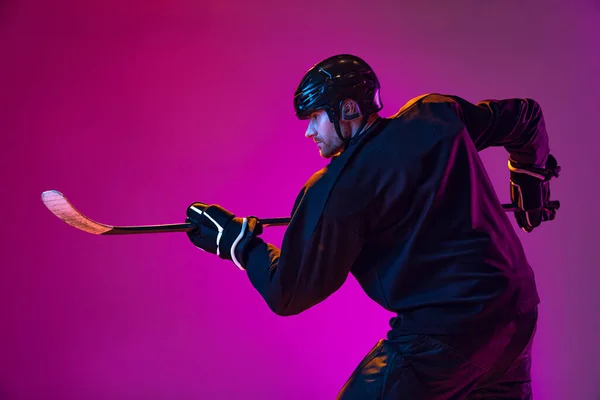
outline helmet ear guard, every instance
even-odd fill
[[[350,114],[346,114],[346,112],[343,106],[344,102],[349,99],[343,99],[341,102],[339,107],[340,111],[341,119],[347,121],[355,120],[356,119],[361,116],[362,112],[359,105],[359,108],[357,112]]]

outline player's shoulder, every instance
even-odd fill
[[[301,188],[295,199],[293,208],[292,209],[292,215],[294,214],[304,199],[307,194],[316,183],[322,178],[326,171],[326,168],[322,168],[316,172],[311,175]]]
[[[390,117],[392,119],[401,117],[403,115],[420,109],[423,107],[429,107],[437,105],[446,105],[450,103],[454,102],[453,96],[451,95],[439,93],[426,93],[415,97],[409,100],[401,107],[397,113]]]
[[[324,167],[319,170],[313,173],[306,182],[304,186],[306,188],[308,188],[312,186],[321,179],[323,178],[327,171],[327,167]]]

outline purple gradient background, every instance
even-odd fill
[[[519,232],[535,270],[543,302],[534,353],[533,375],[536,400],[596,399],[600,398],[598,260],[597,154],[600,77],[600,3],[596,1],[436,1],[367,3],[299,1],[250,3],[232,0],[201,3],[193,1],[0,1],[0,162],[3,197],[0,284],[0,399],[332,399],[373,343],[386,333],[389,315],[364,296],[353,277],[331,298],[299,316],[282,318],[272,314],[242,272],[229,263],[195,249],[183,234],[95,237],[71,228],[50,214],[40,201],[41,191],[55,188],[66,194],[82,212],[99,221],[123,225],[181,222],[187,206],[194,201],[218,203],[240,215],[287,216],[302,183],[325,163],[293,114],[292,93],[304,72],[314,63],[334,53],[349,52],[363,56],[379,73],[386,116],[393,114],[411,97],[433,91],[458,94],[470,100],[519,96],[536,98],[544,109],[553,151],[565,171],[552,187],[563,207],[556,221],[529,235]],[[508,201],[506,154],[502,148],[481,153],[503,201]],[[269,228],[264,236],[279,245],[284,228]]]

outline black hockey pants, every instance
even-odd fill
[[[337,400],[470,400],[483,399],[512,400],[531,400],[531,348],[537,323],[537,309],[505,325],[465,336],[412,334],[408,335],[395,335],[391,332],[386,339],[378,342],[362,361],[338,394]]]

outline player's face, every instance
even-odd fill
[[[330,120],[325,110],[320,110],[311,114],[305,136],[314,140],[317,145],[318,145],[321,157],[326,158],[331,158],[341,151],[343,144],[336,132],[334,124]]]

